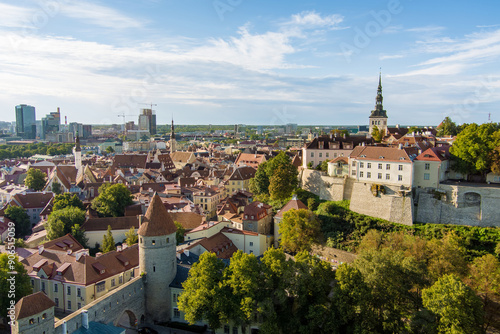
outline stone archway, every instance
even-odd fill
[[[134,313],[133,312],[129,310],[125,310],[121,315],[116,321],[115,326],[117,326],[125,328],[137,328],[138,320]]]

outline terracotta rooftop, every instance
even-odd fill
[[[112,230],[128,230],[133,226],[136,230],[139,226],[139,221],[137,216],[125,216],[123,217],[114,217],[94,218],[90,218],[82,224],[82,228],[87,232],[94,231],[107,231],[108,225],[111,226]]]
[[[382,161],[403,162],[411,162],[411,160],[405,149],[394,148],[390,147],[363,146],[357,146],[350,155],[350,158],[354,158],[358,160],[378,160]]]
[[[416,157],[415,160],[422,161],[441,161],[448,160],[449,158],[449,147],[433,147],[435,148],[430,148],[426,150]]]
[[[204,219],[204,216],[193,212],[171,212],[170,215],[172,218],[174,222],[179,222],[182,226],[185,229],[189,231],[199,226],[203,223]]]
[[[25,209],[32,208],[44,208],[50,201],[54,195],[52,192],[30,192],[32,193],[18,194],[14,195],[12,199],[20,206]]]
[[[308,207],[301,201],[297,199],[291,199],[275,216],[275,218],[282,218],[284,213],[292,209],[297,209],[295,210],[302,209],[308,209]]]
[[[55,250],[64,251],[70,250],[74,252],[78,251],[84,248],[83,247],[71,234],[67,234],[59,238],[49,241],[43,244],[41,245],[43,245],[45,249],[51,249]]]
[[[15,308],[15,319],[22,319],[33,316],[42,312],[50,308],[55,306],[54,302],[42,292],[39,292],[26,296],[22,298],[16,303]]]
[[[223,259],[229,259],[234,253],[238,251],[238,249],[229,238],[222,233],[219,232],[212,236],[208,238],[204,238],[188,247],[187,249],[191,249],[197,245],[200,245],[208,251],[216,254],[218,258]]]
[[[256,169],[251,167],[240,167],[235,170],[234,171],[230,177],[229,180],[247,180],[254,177],[256,172]]]
[[[174,223],[171,217],[158,194],[155,194],[149,206],[141,224],[138,231],[138,235],[145,236],[154,236],[169,235],[176,232],[177,228]]]

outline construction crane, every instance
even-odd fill
[[[153,106],[157,106],[157,104],[149,103],[141,103],[139,104],[146,105],[150,106],[150,109],[153,110]]]
[[[124,127],[123,132],[124,130],[123,134],[126,138],[126,117],[135,116],[137,115],[125,115],[124,111],[122,114],[116,116],[121,117],[123,117],[123,123]]]

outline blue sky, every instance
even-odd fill
[[[2,0],[0,5],[0,111],[2,120],[14,121],[14,106],[23,103],[35,105],[38,119],[59,107],[68,121],[95,124],[121,123],[120,114],[129,115],[127,121],[136,120],[141,107],[154,102],[159,124],[168,123],[172,115],[178,124],[250,124],[277,125],[285,123],[339,125],[368,124],[368,117],[374,106],[379,70],[381,66],[385,108],[391,124],[437,125],[447,115],[458,123],[487,121],[491,112],[491,121],[500,122],[500,2],[491,0],[473,2],[461,0],[317,1],[205,0],[117,0],[107,1],[85,0]]]

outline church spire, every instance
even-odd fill
[[[80,141],[78,131],[76,132],[75,145],[75,151],[80,152],[81,150]]]
[[[382,111],[383,109],[383,97],[382,93],[381,74],[381,70],[379,73],[379,82],[377,92],[375,109],[379,111]]]
[[[174,139],[175,139],[174,124],[173,117],[172,115],[171,128],[171,137],[169,138]]]

